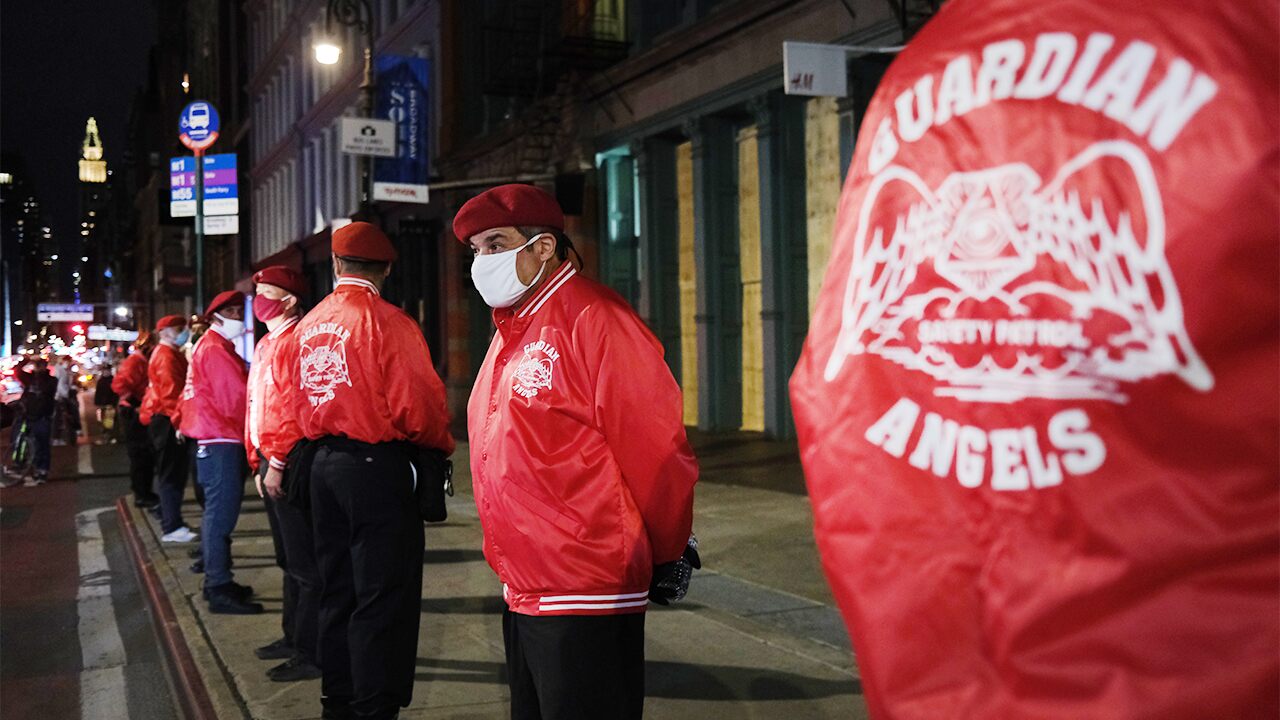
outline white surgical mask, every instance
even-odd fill
[[[218,328],[219,333],[228,339],[234,339],[239,337],[245,332],[245,323],[240,320],[228,319],[215,312],[215,315],[221,322]]]
[[[472,281],[488,306],[495,308],[509,308],[522,295],[538,282],[545,268],[545,261],[534,279],[528,284],[521,283],[517,270],[518,253],[536,241],[542,235],[536,235],[521,247],[495,254],[477,255],[473,260],[471,271]]]

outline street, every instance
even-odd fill
[[[729,437],[695,438],[703,467],[695,524],[703,549],[704,569],[696,573],[687,599],[670,609],[651,605],[647,621],[646,717],[658,719],[709,718],[865,718],[846,635],[820,575],[812,542],[809,512],[793,450],[783,443]],[[0,490],[4,579],[0,599],[2,716],[6,718],[176,718],[144,596],[140,594],[114,506],[116,498],[127,492],[123,447],[112,445],[54,448],[53,480],[43,487]],[[508,713],[500,623],[501,588],[480,554],[480,529],[470,495],[465,444],[456,455],[458,494],[449,501],[450,521],[428,526],[424,593],[414,701],[402,718],[506,718]],[[189,571],[188,545],[159,546],[156,527],[145,513],[133,512],[145,547],[158,572],[217,717],[292,720],[319,717],[319,682],[271,683],[251,650],[279,636],[281,572],[274,565],[264,509],[248,482],[233,548],[237,580],[253,586],[268,611],[256,617],[212,615],[199,599],[201,577]],[[189,491],[184,513],[198,527],[199,511]]]
[[[123,447],[82,445],[55,448],[51,483],[35,488],[13,487],[0,491],[0,614],[0,718],[81,718],[159,720],[179,717],[172,701],[147,608],[125,549],[114,500],[127,490]]]

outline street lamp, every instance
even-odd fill
[[[128,308],[124,306],[117,306],[114,311],[115,315],[120,318],[124,318],[128,316],[129,312]]]
[[[373,7],[369,0],[329,0],[326,7],[325,38],[313,46],[317,62],[328,65],[337,64],[341,54],[341,48],[334,39],[333,24],[357,28],[364,36],[364,65],[363,80],[360,86],[360,117],[372,118],[375,83],[373,71],[374,23]],[[360,205],[361,213],[368,219],[372,198],[372,156],[365,156],[360,158],[361,178],[361,194]]]
[[[338,63],[341,53],[341,48],[337,45],[328,41],[323,41],[313,45],[317,62],[327,65],[332,65]]]

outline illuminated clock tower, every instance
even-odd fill
[[[90,117],[87,122],[79,167],[80,195],[80,220],[75,250],[64,267],[71,267],[71,295],[75,302],[105,302],[102,290],[110,285],[109,263],[113,241],[110,208],[110,176],[104,156],[104,148],[95,118]]]

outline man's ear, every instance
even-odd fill
[[[554,255],[557,242],[555,236],[549,233],[545,233],[540,237],[535,245],[537,258],[541,262],[548,262]]]
[[[389,277],[393,263],[387,263],[383,272],[382,276],[383,280]]]

